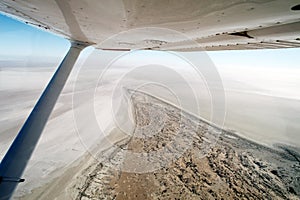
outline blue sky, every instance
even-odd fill
[[[43,57],[56,57],[65,54],[69,47],[69,42],[65,39],[30,26],[24,23],[0,14],[0,22],[1,26],[0,33],[0,58],[9,60],[13,58],[32,57],[30,56]]]
[[[212,52],[208,52],[208,54],[212,59],[215,64],[222,67],[229,67],[227,66],[236,67],[244,67],[242,66],[248,67],[271,68],[295,68],[300,69],[300,48],[292,48],[288,49],[277,49],[255,50],[224,51]]]
[[[0,33],[0,60],[25,59],[41,57],[42,58],[56,57],[61,58],[66,54],[70,44],[66,39],[30,26],[22,22],[20,22],[6,16],[0,14],[0,22],[1,26]],[[299,64],[300,62],[300,48],[296,49],[268,50],[231,51],[209,52],[208,54],[216,65],[220,67],[235,66],[240,67],[244,66],[253,67],[269,67],[300,68]],[[144,54],[147,54],[146,50]]]

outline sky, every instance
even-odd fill
[[[206,52],[218,70],[223,82],[226,91],[234,92],[238,89],[239,94],[258,94],[263,96],[282,97],[285,99],[300,100],[300,48],[293,49],[261,50],[227,51]],[[37,61],[39,57],[45,61],[49,61],[52,59],[62,59],[67,52],[70,45],[69,41],[63,38],[33,27],[0,14],[0,70],[5,60],[9,64],[16,60],[23,62],[27,60]],[[15,82],[16,88],[20,87],[19,84],[25,85],[27,82],[20,72],[11,72],[7,70],[0,71],[0,86],[10,88],[9,83]],[[167,58],[163,52],[145,51],[140,51],[131,61],[131,63],[142,62],[146,60],[152,60],[152,56],[157,57],[165,61]],[[104,58],[109,55],[109,52],[97,51],[94,55]],[[12,76],[6,76],[10,73],[18,73],[19,82]],[[34,67],[34,62],[28,62],[23,66],[27,68]],[[199,56],[199,52],[193,52],[191,53],[195,58]],[[240,110],[235,108],[230,111],[238,112]],[[34,79],[44,77],[39,74]],[[59,62],[52,67],[55,69]],[[255,104],[252,104],[259,107],[259,103]],[[247,120],[249,116],[245,116],[245,120]],[[258,112],[263,109],[257,108]],[[267,103],[273,105],[271,101]],[[285,115],[285,110],[281,112]],[[293,109],[288,108],[291,112]],[[27,77],[28,80],[32,77]],[[251,116],[248,121],[251,121]],[[275,115],[280,117],[282,115]],[[246,98],[241,100],[247,100]]]
[[[69,42],[65,39],[33,27],[21,22],[0,14],[0,22],[1,26],[0,33],[0,58],[3,59],[19,58],[31,56],[42,57],[54,57],[64,55],[70,46]]]
[[[53,34],[44,31],[28,25],[24,23],[0,14],[0,22],[1,26],[0,33],[0,60],[26,59],[33,58],[58,58],[56,57],[62,58],[66,53],[70,45],[68,40]],[[217,67],[222,68],[232,67],[271,68],[280,68],[299,69],[300,57],[300,48],[294,49],[266,50],[223,51],[213,52],[208,52],[209,56]],[[148,57],[147,50],[143,54]],[[194,52],[196,57],[197,52]]]
[[[68,49],[70,44],[66,39],[33,27],[21,22],[0,14],[0,22],[1,26],[0,33],[0,59],[8,59],[16,57],[26,57],[30,56],[43,57],[59,57],[65,54]],[[297,49],[273,50],[261,50],[237,51],[209,52],[208,54],[216,65],[229,66],[241,66],[241,64],[253,67],[278,67],[299,68],[300,58],[299,59],[300,49]]]

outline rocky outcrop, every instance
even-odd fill
[[[78,191],[77,199],[299,199],[300,191],[300,165],[297,150],[286,146],[281,146],[281,148],[273,149],[257,144],[228,131],[222,130],[202,120],[192,116],[169,104],[154,97],[141,93],[135,93],[132,97],[132,102],[134,109],[136,126],[132,135],[116,144],[112,147],[98,154],[94,164],[86,169],[82,181],[73,188]]]

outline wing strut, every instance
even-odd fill
[[[9,199],[12,195],[18,183],[25,181],[21,177],[26,166],[33,152],[50,115],[73,67],[82,49],[89,45],[78,42],[72,42],[70,49],[53,76],[23,126],[10,147],[0,164],[0,199]]]

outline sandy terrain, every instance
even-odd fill
[[[137,65],[144,61],[145,57],[139,56],[134,58],[132,62],[121,60],[104,82],[97,86],[97,81],[99,77],[99,73],[110,60],[109,53],[101,52],[95,54],[95,60],[85,63],[87,69],[80,72],[81,78],[76,78],[76,67],[68,81],[46,126],[41,138],[24,174],[25,182],[19,185],[14,195],[15,198],[39,199],[41,193],[50,200],[57,196],[64,199],[78,196],[78,191],[70,186],[76,182],[76,177],[85,182],[87,176],[97,165],[89,152],[94,149],[94,154],[99,153],[98,158],[99,163],[106,163],[113,147],[105,153],[98,152],[108,148],[125,136],[113,125],[111,98],[112,90],[115,84],[112,80],[120,76],[127,66],[133,63]],[[268,95],[262,90],[239,81],[234,81],[235,75],[223,80],[226,94],[226,112],[225,127],[238,135],[242,136],[274,149],[273,144],[282,143],[296,147],[300,146],[299,124],[300,116],[300,101],[292,98]],[[54,68],[38,67],[43,65],[30,63],[30,68],[13,67],[1,68],[0,75],[0,110],[0,153],[2,157],[33,107],[44,87],[52,75]],[[159,68],[154,72],[152,66],[147,70],[143,69],[122,83],[130,88],[134,88],[143,80],[153,81],[152,76],[158,80],[162,79],[169,84],[170,88],[175,89],[177,96],[186,97],[183,106],[188,112],[193,112],[192,99],[180,82],[174,81],[169,74],[163,73],[157,76]],[[150,109],[152,114],[157,117],[150,126],[142,126],[144,131],[148,130],[146,135],[159,135],[151,131],[151,127],[157,129],[163,125],[158,122],[171,120],[163,112],[158,113],[156,107],[142,106],[146,108],[138,111],[135,116],[139,116],[137,121],[149,121],[149,116],[145,110]],[[127,123],[128,118],[127,104],[122,103],[122,94],[117,92],[114,101],[116,115],[123,128],[128,128],[133,130],[132,123]],[[211,113],[209,109],[210,101],[206,94],[200,93],[201,116],[209,121]],[[175,100],[171,94],[152,85],[148,92],[160,98],[177,105]],[[146,148],[160,148],[164,144],[160,142],[158,147],[154,147],[149,144],[145,144],[138,140],[133,140],[129,143],[125,139],[123,142],[125,146],[135,146],[129,150],[135,152],[142,151],[144,145],[150,145]],[[230,145],[240,137],[228,132],[224,132],[218,136],[224,140],[232,139]],[[98,130],[90,119],[93,114],[101,124],[102,131]],[[104,140],[101,132],[110,133],[110,141]],[[190,82],[202,92],[203,87],[197,82]],[[263,154],[257,152],[252,154],[255,159]],[[268,153],[260,160],[268,162]],[[242,144],[233,151],[243,150],[244,149]],[[290,81],[297,80],[297,73],[294,78],[288,77]],[[129,132],[142,136],[137,130]],[[150,55],[147,64],[154,62]],[[187,123],[188,130],[193,130],[191,124]],[[75,81],[78,87],[74,92],[73,87]],[[124,158],[129,159],[133,155],[127,154]],[[188,115],[181,119],[191,119],[192,117]],[[160,107],[164,107],[161,102],[157,102]],[[98,61],[99,57],[107,61]],[[293,87],[289,96],[293,96]],[[210,150],[202,148],[200,152]],[[280,157],[274,156],[280,160],[286,160]],[[283,80],[279,83],[290,83]],[[174,135],[168,132],[165,136]],[[296,87],[298,82],[291,84]],[[168,161],[164,166],[171,165]],[[275,152],[284,150],[278,148]],[[160,166],[161,162],[153,166]],[[219,138],[217,144],[221,145]],[[257,77],[252,77],[251,82]],[[11,62],[8,66],[14,66]],[[189,142],[184,146],[190,146]],[[276,162],[272,159],[270,163]],[[192,139],[197,141],[202,139]],[[143,169],[144,165],[138,170]]]
[[[278,144],[276,148],[266,147],[219,128],[189,114],[157,98],[137,91],[131,97],[135,119],[135,128],[132,136],[127,136],[117,129],[113,129],[107,141],[118,141],[112,147],[108,147],[103,150],[103,143],[98,145],[102,150],[94,149],[93,156],[86,156],[77,167],[71,168],[65,173],[54,181],[36,190],[24,199],[67,199],[197,199],[299,199],[300,191],[300,158],[299,149],[284,145]]]
[[[84,102],[86,99],[82,98],[83,102],[79,106],[73,109],[72,103],[72,97],[73,83],[75,74],[73,72],[55,107],[53,112],[50,117],[39,142],[24,173],[23,177],[26,181],[22,185],[20,184],[14,194],[14,199],[29,193],[33,189],[45,184],[55,179],[71,167],[77,164],[76,160],[82,157],[92,145],[93,140],[89,143],[82,143],[91,137],[98,138],[99,134],[92,131],[84,136],[79,137],[76,128],[81,128],[80,124],[76,127],[74,120],[73,113],[79,110],[84,110],[90,105],[89,101]],[[0,80],[6,84],[1,84],[0,89],[1,98],[0,103],[1,107],[0,118],[1,133],[0,134],[0,154],[2,159],[9,146],[23,124],[47,83],[51,77],[54,69],[50,68],[12,68],[2,69],[0,76]],[[108,112],[102,108],[104,117],[101,115],[98,116],[105,121],[110,119],[104,115]],[[109,106],[103,102],[109,103],[108,98],[102,98],[102,106],[109,108]],[[84,88],[81,95],[85,97],[90,91]],[[99,95],[103,95],[104,91],[99,91]]]

